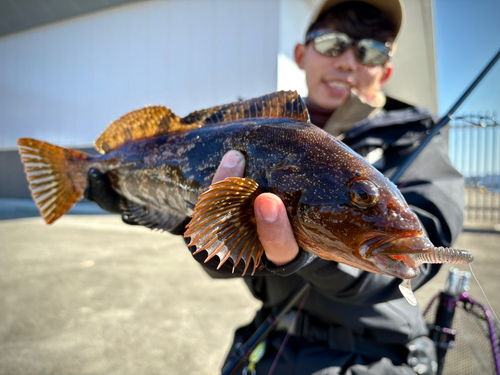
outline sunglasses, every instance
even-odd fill
[[[306,44],[312,41],[315,50],[321,54],[328,56],[338,56],[344,53],[352,45],[354,45],[355,57],[362,65],[377,66],[382,65],[388,61],[392,55],[391,46],[389,42],[384,43],[370,39],[366,39],[356,40],[343,33],[322,30],[318,30],[309,33],[306,38]]]

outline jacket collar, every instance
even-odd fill
[[[425,131],[433,122],[433,117],[429,110],[425,108],[408,106],[410,107],[388,111],[384,109],[380,111],[373,119],[364,119],[356,124],[342,135],[342,140],[356,137],[374,128],[404,126],[406,130],[410,131],[409,124],[418,124],[418,129],[423,126],[424,128],[419,131]]]
[[[357,123],[365,119],[373,119],[382,109],[386,102],[386,97],[384,93],[378,92],[373,99],[369,102],[359,97],[355,91],[351,89],[351,93],[344,103],[336,109],[327,121],[323,129],[324,130],[332,135],[341,139],[343,138],[343,134],[355,127]]]

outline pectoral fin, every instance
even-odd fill
[[[207,191],[200,195],[200,199],[195,208],[190,222],[184,235],[191,238],[190,246],[194,245],[197,249],[195,254],[205,250],[208,254],[206,261],[217,255],[220,260],[218,269],[230,258],[233,260],[233,273],[240,260],[244,260],[245,266],[243,276],[246,272],[252,259],[253,261],[253,274],[259,265],[264,251],[258,238],[254,213],[254,199],[263,192],[253,180],[244,178],[228,178],[212,185]]]

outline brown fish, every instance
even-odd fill
[[[27,138],[20,139],[18,143],[33,197],[45,221],[50,224],[64,214],[81,199],[87,184],[86,175],[92,166],[109,176],[112,188],[122,197],[122,206],[132,220],[151,228],[170,231],[192,214],[186,234],[199,251],[207,250],[207,260],[217,255],[221,265],[231,257],[235,266],[243,259],[246,270],[252,262],[254,271],[259,265],[264,251],[257,235],[253,207],[254,200],[261,192],[270,192],[279,196],[284,202],[298,243],[303,249],[324,259],[344,263],[367,271],[394,276],[407,280],[419,276],[418,265],[430,259],[435,250],[433,244],[425,237],[416,215],[411,211],[397,188],[366,161],[337,139],[310,123],[308,112],[301,98],[294,92],[280,92],[254,99],[211,108],[180,118],[166,107],[149,107],[129,113],[112,123],[95,143],[96,149],[104,155],[94,156]],[[230,178],[210,186],[222,156],[231,149],[241,151],[246,157],[245,178]]]

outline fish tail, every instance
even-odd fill
[[[80,151],[68,149],[30,138],[20,138],[18,142],[19,151],[31,192],[32,196],[36,203],[41,215],[47,224],[51,224],[67,212],[79,201],[83,198],[83,194],[87,184],[86,174],[91,165],[88,163],[89,155]]]

